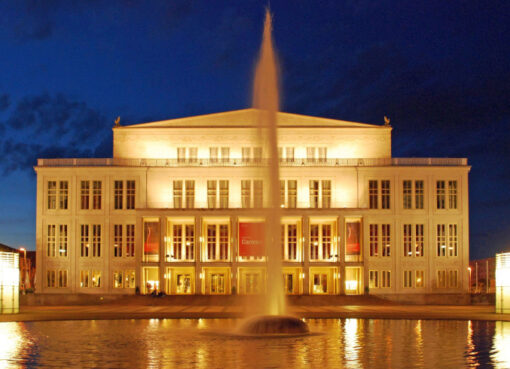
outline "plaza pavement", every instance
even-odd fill
[[[0,322],[9,322],[18,321],[22,322],[35,321],[70,320],[138,319],[217,318],[241,318],[251,313],[249,306],[236,305],[140,305],[103,304],[101,305],[40,306],[20,306],[20,314],[10,314],[0,315]],[[510,321],[510,314],[494,314],[494,306],[415,305],[322,305],[318,306],[308,305],[293,305],[288,307],[288,314],[304,318],[354,318],[377,319],[432,319]]]

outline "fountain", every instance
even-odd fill
[[[262,44],[260,54],[255,73],[253,96],[253,107],[259,110],[258,130],[260,142],[266,145],[266,151],[269,155],[267,174],[270,186],[269,191],[270,206],[262,210],[266,223],[265,241],[267,260],[267,291],[264,304],[266,314],[252,317],[243,322],[238,331],[240,334],[257,335],[264,335],[307,334],[309,330],[307,325],[302,320],[285,314],[285,299],[282,273],[281,246],[280,230],[281,224],[279,167],[277,137],[277,113],[279,109],[278,80],[277,63],[272,41],[272,19],[269,9],[266,9]]]

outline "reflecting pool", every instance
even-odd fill
[[[294,368],[397,368],[447,368],[481,367],[510,368],[510,322],[407,320],[337,319],[312,319],[307,321],[312,332],[323,332],[323,334],[304,337],[284,338],[247,339],[210,333],[233,330],[239,322],[234,319],[152,319],[147,320],[61,321],[52,322],[0,323],[0,368],[22,367],[149,368],[173,367],[184,368],[262,368],[285,367]]]

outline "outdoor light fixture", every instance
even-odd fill
[[[510,313],[510,252],[508,253],[502,253],[496,254],[496,313]]]
[[[5,314],[19,313],[19,253],[0,252],[0,313]]]

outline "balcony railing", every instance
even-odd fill
[[[237,159],[151,159],[107,158],[66,158],[62,159],[38,159],[38,167],[78,167],[116,166],[127,167],[256,167],[265,166],[269,163],[269,159],[253,159],[249,160]],[[388,166],[467,166],[467,158],[358,158],[340,159],[302,159],[288,160],[284,159],[279,161],[280,167],[365,167]]]

